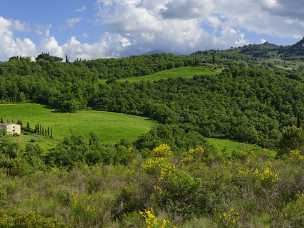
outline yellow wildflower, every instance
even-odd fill
[[[173,154],[172,153],[170,146],[166,144],[162,144],[158,146],[159,147],[154,148],[152,152],[154,157],[169,157]]]

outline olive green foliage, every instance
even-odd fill
[[[150,227],[154,224],[163,227],[263,227],[267,226],[280,227],[301,227],[304,223],[302,214],[304,209],[303,198],[304,183],[302,176],[304,171],[303,160],[291,154],[283,158],[277,158],[253,151],[239,151],[243,156],[234,156],[226,161],[209,156],[217,151],[206,145],[201,145],[188,150],[176,152],[168,144],[161,144],[153,149],[145,149],[145,156],[130,145],[122,143],[113,147],[102,145],[95,135],[88,138],[74,137],[66,139],[54,149],[47,152],[36,146],[30,145],[23,151],[17,145],[1,142],[0,187],[0,226],[5,227],[93,227]]]
[[[134,76],[141,76],[173,68],[194,65],[196,64],[191,56],[177,56],[169,54],[159,54],[133,57],[117,59],[102,59],[87,61],[77,60],[72,63],[67,62],[63,63],[60,58],[51,56],[45,52],[37,57],[36,62],[31,62],[30,58],[17,57],[13,57],[7,62],[0,64],[0,101],[5,102],[18,102],[26,100],[36,101],[35,102],[49,105],[61,112],[74,112],[85,107],[90,106],[90,101],[94,92],[99,90],[99,83],[100,79],[108,79],[112,80]]]
[[[277,146],[280,140],[282,127],[300,124],[304,120],[301,116],[304,93],[303,82],[289,79],[283,71],[275,72],[269,69],[258,66],[249,66],[235,65],[228,68],[218,75],[198,77],[191,79],[173,79],[152,83],[145,83],[127,84],[117,83],[111,84],[111,88],[100,91],[94,100],[94,108],[104,110],[147,116],[164,124],[178,124],[186,131],[195,131],[206,137],[226,138],[269,147]]]
[[[280,147],[283,153],[287,153],[293,150],[299,150],[303,151],[304,149],[304,131],[302,128],[292,127],[288,127],[284,129],[282,138],[280,142]]]
[[[78,163],[84,163],[89,165],[93,165],[98,163],[111,164],[127,164],[130,158],[132,158],[134,151],[130,145],[119,144],[115,146],[110,145],[106,145],[100,144],[100,139],[95,134],[91,134],[88,139],[80,136],[73,136],[64,139],[62,143],[58,144],[55,148],[49,150],[48,154],[43,158],[47,165],[71,168]]]

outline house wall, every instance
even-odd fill
[[[5,131],[7,135],[21,135],[21,126],[17,124],[0,124],[0,129],[4,130]]]
[[[10,135],[21,135],[21,126],[16,124],[10,124],[8,125],[7,126],[7,134]]]

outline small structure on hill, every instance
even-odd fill
[[[12,136],[19,135],[17,136],[21,135],[21,125],[17,124],[5,123],[1,123],[0,126],[0,131],[1,131],[6,135],[10,135]]]

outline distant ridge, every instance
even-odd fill
[[[300,41],[290,47],[294,48],[297,48],[304,49],[304,36]]]
[[[236,51],[247,56],[255,58],[273,58],[294,59],[304,59],[304,38],[301,39],[301,40],[296,43],[292,45],[284,46],[277,45],[269,42],[265,42],[261,44],[251,44],[236,48],[228,50],[226,51]]]

